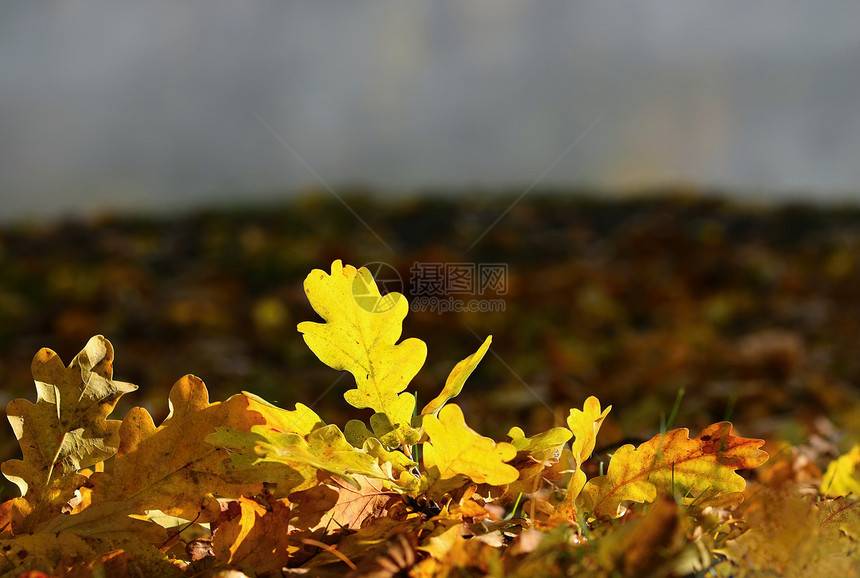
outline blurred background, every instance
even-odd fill
[[[488,313],[414,313],[403,334],[428,341],[429,361],[414,383],[421,403],[437,393],[451,367],[493,333],[493,347],[467,386],[461,402],[477,429],[500,438],[517,423],[530,434],[559,422],[591,393],[616,407],[603,431],[607,442],[654,435],[684,390],[676,424],[695,428],[728,417],[746,434],[803,442],[814,436],[843,444],[858,431],[860,248],[860,88],[860,4],[848,0],[735,2],[489,2],[206,2],[11,1],[0,4],[0,402],[33,394],[29,359],[43,345],[55,349],[67,364],[93,334],[105,334],[117,349],[116,376],[142,386],[116,413],[144,404],[159,419],[167,414],[165,391],[185,372],[204,378],[216,400],[247,389],[285,406],[313,403],[328,422],[343,424],[350,414],[341,396],[349,377],[318,400],[337,376],[306,349],[294,324],[316,316],[305,302],[301,282],[312,268],[328,269],[332,261],[389,263],[406,282],[415,263],[502,263],[509,266],[505,310]],[[18,451],[7,430],[5,454]]]
[[[4,219],[80,214],[106,209],[164,211],[210,202],[274,198],[320,184],[297,155],[333,187],[363,185],[382,195],[476,185],[488,189],[529,186],[575,141],[582,140],[540,180],[546,186],[585,185],[616,193],[684,183],[740,196],[852,199],[860,181],[860,74],[859,5],[851,0],[734,2],[656,0],[638,5],[614,1],[520,3],[509,0],[407,3],[381,0],[354,2],[205,1],[128,3],[91,0],[32,2],[12,0],[0,5],[0,169]],[[291,146],[295,155],[278,142],[271,130]]]

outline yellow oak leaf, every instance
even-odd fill
[[[515,447],[518,452],[523,452],[527,454],[533,459],[537,461],[542,461],[557,458],[555,454],[559,452],[564,444],[573,436],[568,429],[560,427],[556,427],[531,437],[526,437],[522,429],[518,427],[513,427],[509,430],[508,435],[511,439],[511,444]]]
[[[488,336],[478,350],[473,354],[456,364],[450,373],[447,379],[444,387],[441,393],[424,407],[421,412],[422,415],[431,414],[436,415],[444,404],[456,396],[461,392],[466,381],[483,358],[487,351],[492,341],[492,336]]]
[[[723,494],[744,491],[746,481],[734,471],[741,469],[751,469],[763,464],[768,458],[767,453],[759,449],[764,444],[763,440],[731,436],[732,426],[730,422],[720,422],[707,427],[696,438],[690,439],[686,428],[673,430],[657,436],[635,448],[630,444],[622,446],[613,454],[606,474],[589,480],[582,492],[584,508],[597,518],[616,517],[621,502],[652,502],[658,494],[681,494],[688,501]]]
[[[578,468],[588,459],[594,450],[597,434],[602,424],[613,406],[607,406],[602,412],[599,400],[591,395],[585,402],[582,410],[572,408],[567,419],[568,427],[574,435],[574,440],[570,446]]]
[[[380,466],[376,457],[349,443],[336,425],[328,425],[315,430],[305,437],[294,434],[273,433],[260,426],[252,428],[252,433],[262,436],[263,440],[256,443],[256,451],[261,461],[282,463],[291,467],[309,466],[315,469],[339,476],[355,487],[361,487],[351,474],[359,474],[371,477],[387,479],[387,475]]]
[[[316,468],[294,464],[290,466],[283,463],[261,462],[256,450],[257,444],[267,442],[266,437],[258,433],[237,431],[227,427],[216,427],[215,432],[206,437],[206,441],[220,447],[230,449],[230,461],[234,469],[246,472],[245,481],[264,482],[277,485],[270,490],[276,498],[284,498],[292,492],[309,488],[316,484]],[[325,424],[314,411],[298,402],[295,410],[287,410],[280,408],[249,392],[242,392],[249,400],[248,409],[259,413],[265,420],[265,425],[253,426],[271,434],[290,433],[304,436]]]
[[[338,260],[332,263],[330,275],[319,269],[312,270],[304,282],[305,291],[314,310],[324,319],[326,323],[304,322],[297,325],[306,343],[319,359],[334,369],[349,371],[355,377],[356,387],[343,394],[347,402],[358,408],[368,408],[386,416],[395,432],[400,445],[406,446],[415,407],[415,396],[408,393],[401,394],[423,365],[426,358],[426,345],[421,340],[410,338],[397,343],[401,336],[403,320],[409,309],[406,299],[400,293],[390,293],[382,297],[372,277],[366,268],[357,269]]]
[[[593,396],[586,398],[582,411],[572,407],[567,418],[567,424],[574,437],[571,447],[571,455],[573,459],[573,469],[564,498],[556,507],[551,517],[551,522],[555,523],[576,520],[576,501],[586,482],[586,476],[582,469],[582,465],[593,453],[596,442],[596,437],[602,424],[613,406],[608,406],[602,410],[599,400]]]
[[[133,408],[126,416],[120,428],[120,443],[112,473],[96,473],[91,476],[93,507],[101,503],[115,503],[121,512],[142,513],[146,510],[159,509],[167,514],[207,522],[217,517],[220,508],[212,496],[231,497],[257,493],[262,484],[246,481],[246,472],[231,467],[226,450],[206,442],[205,438],[219,426],[247,432],[253,425],[266,423],[260,413],[249,409],[249,398],[240,394],[221,402],[210,403],[205,385],[199,378],[189,375],[176,382],[169,395],[170,414],[157,429],[149,413],[142,408]]]
[[[344,435],[348,442],[355,447],[360,448],[369,454],[377,458],[380,467],[390,463],[395,478],[402,472],[412,470],[418,464],[401,452],[396,450],[388,450],[382,442],[359,420],[350,420],[344,428]]]
[[[485,483],[493,485],[503,485],[515,481],[520,473],[513,467],[506,463],[514,458],[517,452],[514,446],[506,442],[495,443],[492,439],[482,436],[466,425],[462,411],[456,404],[444,405],[437,416],[427,414],[424,418],[424,428],[430,440],[423,445],[423,458],[429,486],[428,491],[442,493],[460,485],[464,476],[478,483]]]
[[[215,428],[215,432],[206,437],[207,442],[229,451],[231,467],[235,470],[245,472],[244,480],[250,482],[267,483],[271,492],[275,498],[286,498],[290,493],[310,488],[317,484],[317,468],[296,462],[288,464],[282,461],[262,461],[257,452],[257,445],[269,443],[267,437],[259,432],[275,432],[267,426],[253,426],[251,432],[240,432],[230,428],[220,427]]]
[[[2,473],[18,486],[23,496],[13,504],[13,527],[17,533],[33,531],[38,525],[59,514],[74,492],[87,479],[76,471],[103,461],[116,453],[119,442],[120,421],[106,419],[122,395],[135,390],[137,386],[112,379],[114,351],[110,342],[100,335],[92,338],[66,368],[55,352],[46,348],[39,351],[33,359],[32,370],[37,392],[36,404],[23,399],[15,399],[7,405],[7,415],[22,451],[23,460],[9,460],[2,465]]]
[[[820,493],[826,496],[845,496],[851,494],[860,494],[860,445],[855,445],[850,451],[834,460],[829,464],[821,482]]]
[[[273,430],[267,425],[254,425],[249,432],[240,432],[227,428],[218,428],[206,438],[209,443],[231,450],[231,464],[238,470],[246,472],[244,479],[277,484],[276,496],[285,497],[291,493],[305,490],[316,485],[319,472],[337,475],[356,487],[358,483],[352,476],[357,474],[389,480],[393,474],[390,466],[385,471],[383,458],[390,453],[379,446],[378,439],[360,448],[350,444],[336,425],[328,425],[317,428],[305,436]]]
[[[564,445],[573,436],[567,428],[557,427],[531,437],[526,437],[522,429],[518,427],[512,427],[507,434],[517,451],[517,457],[510,463],[520,472],[517,480],[509,486],[502,501],[507,502],[517,499],[520,494],[531,494],[539,489],[547,469],[553,467],[558,460]]]
[[[312,409],[298,402],[295,410],[285,410],[270,403],[257,395],[244,391],[242,392],[249,400],[248,409],[260,413],[265,420],[267,428],[283,433],[295,433],[301,435],[307,435],[317,428],[326,425],[323,421]]]

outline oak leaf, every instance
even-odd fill
[[[258,492],[262,484],[246,481],[246,471],[236,469],[227,458],[227,451],[204,441],[219,426],[247,432],[253,425],[265,423],[259,412],[249,410],[249,399],[243,395],[235,395],[223,402],[210,403],[205,385],[199,378],[189,375],[176,382],[169,394],[170,413],[160,426],[156,427],[149,413],[142,408],[133,408],[126,416],[120,428],[120,443],[112,473],[94,473],[90,479],[93,489],[93,507],[100,503],[115,503],[120,511],[142,513],[147,510],[159,509],[168,514],[190,519],[206,522],[216,518],[221,509],[211,494],[225,497],[237,497]]]
[[[43,348],[35,356],[32,363],[32,371],[37,391],[37,400],[35,404],[23,399],[15,399],[7,405],[7,415],[22,451],[23,460],[9,460],[2,465],[2,473],[18,486],[22,495],[13,505],[13,527],[17,533],[33,531],[38,525],[59,514],[74,492],[87,479],[76,472],[111,457],[118,450],[120,421],[106,419],[122,395],[135,390],[137,386],[112,379],[114,351],[110,342],[101,336],[94,336],[66,368],[53,350]]]
[[[677,429],[656,436],[636,448],[629,444],[620,447],[612,457],[606,474],[589,480],[582,491],[585,508],[596,518],[615,517],[622,502],[652,502],[658,494],[681,494],[687,501],[723,494],[743,491],[747,483],[735,470],[756,468],[768,459],[767,453],[759,449],[764,444],[763,440],[731,436],[732,426],[729,422],[720,422],[707,427],[695,438],[689,439],[687,429]]]
[[[828,496],[844,496],[850,494],[860,494],[860,445],[855,445],[849,452],[830,462],[821,482],[821,494]]]
[[[398,343],[402,330],[402,323],[409,309],[406,299],[399,293],[381,295],[370,273],[366,268],[357,269],[338,260],[332,263],[330,275],[316,268],[307,277],[304,283],[305,292],[314,310],[324,319],[326,323],[304,322],[297,325],[306,343],[319,359],[334,369],[349,371],[355,377],[356,387],[343,394],[347,402],[358,408],[369,408],[386,417],[400,445],[408,444],[407,436],[417,438],[412,432],[411,421],[415,408],[415,396],[409,393],[402,393],[423,365],[427,352],[425,343],[413,337]]]
[[[422,415],[431,414],[436,415],[444,404],[456,396],[461,392],[466,381],[483,358],[487,351],[492,341],[492,336],[488,336],[476,352],[468,357],[457,363],[448,376],[444,387],[441,393],[424,407],[421,412]]]
[[[518,479],[508,487],[505,501],[515,500],[521,493],[530,494],[537,491],[540,487],[546,470],[554,466],[558,460],[564,445],[573,436],[567,428],[557,427],[531,437],[526,437],[522,429],[518,427],[513,427],[507,432],[512,444],[517,451],[517,456],[510,464],[520,471]]]
[[[360,420],[349,420],[344,429],[344,436],[350,444],[377,458],[380,467],[390,464],[393,474],[397,477],[401,472],[410,471],[418,464],[399,450],[389,450]]]
[[[495,443],[492,439],[482,436],[467,426],[461,409],[456,404],[448,404],[440,410],[438,416],[428,415],[424,416],[424,428],[430,440],[423,445],[423,457],[429,491],[442,493],[461,485],[464,477],[479,483],[486,483],[492,485],[503,485],[515,481],[520,473],[513,467],[506,463],[514,458],[517,452],[514,446],[506,442]]]
[[[643,516],[626,522],[623,526],[617,527],[613,533],[603,537],[599,544],[598,558],[608,573],[618,572],[623,576],[674,576],[686,574],[674,567],[681,561],[681,551],[685,548],[694,546],[687,539],[689,521],[684,512],[673,499],[665,496],[653,504]]]
[[[247,568],[258,574],[270,572],[279,572],[301,548],[297,533],[291,533],[290,520],[292,516],[290,505],[280,500],[273,500],[267,508],[253,500],[244,497],[233,503],[238,506],[235,513],[231,508],[219,521],[213,535],[212,546],[216,560],[240,568]]]
[[[381,481],[356,474],[354,478],[358,484],[358,488],[333,477],[311,489],[291,494],[289,499],[295,506],[294,525],[300,529],[313,530],[322,528],[355,530],[361,527],[365,520],[383,517],[392,501],[400,498],[398,493],[385,487]]]
[[[316,468],[306,465],[293,464],[290,466],[282,462],[261,462],[256,449],[258,444],[268,443],[265,434],[250,432],[240,432],[227,427],[216,427],[214,432],[206,438],[207,442],[230,450],[230,460],[233,468],[247,472],[245,481],[264,482],[277,485],[272,490],[275,498],[285,498],[291,492],[309,488],[316,484]],[[271,435],[291,433],[301,435],[307,435],[317,428],[325,425],[318,415],[305,405],[297,402],[295,410],[287,410],[280,408],[249,392],[242,392],[249,400],[248,410],[259,412],[265,420],[265,425],[254,426],[252,430],[256,428]]]
[[[846,497],[816,503],[798,493],[763,487],[755,491],[735,515],[741,515],[747,530],[714,551],[727,559],[715,567],[717,575],[737,577],[780,576],[858,576],[856,557],[858,553],[857,542],[858,518],[856,503]]]
[[[602,410],[599,400],[595,396],[590,396],[585,400],[582,411],[572,407],[567,418],[567,425],[574,437],[570,452],[573,462],[573,469],[564,498],[556,507],[551,518],[553,523],[576,520],[576,501],[586,483],[586,476],[582,469],[582,465],[593,453],[596,442],[596,437],[604,420],[611,410],[611,405]]]
[[[43,532],[33,534],[24,534],[8,540],[0,540],[0,572],[4,576],[12,577],[21,575],[28,571],[40,571],[53,576],[55,570],[65,571],[71,569],[77,561],[88,559],[96,555],[96,550],[82,538],[74,534],[66,532],[58,534]]]
[[[384,479],[388,478],[375,457],[349,443],[336,425],[328,425],[315,430],[305,437],[294,434],[282,434],[268,431],[261,427],[252,428],[252,433],[262,436],[265,440],[256,442],[256,451],[262,461],[283,463],[290,467],[309,466],[318,470],[339,476],[358,489],[360,485],[351,474],[357,474]]]
[[[310,488],[317,484],[317,468],[297,462],[287,463],[283,461],[263,461],[257,450],[258,444],[269,444],[270,440],[260,432],[277,433],[265,426],[253,426],[251,432],[242,432],[225,427],[217,427],[213,433],[206,437],[206,442],[228,450],[231,468],[246,472],[244,479],[249,482],[266,483],[275,498],[286,498],[290,493]]]
[[[249,400],[247,409],[260,413],[263,417],[268,428],[281,433],[295,433],[301,435],[305,435],[322,426],[326,425],[323,421],[313,410],[301,403],[297,403],[294,410],[286,410],[272,404],[255,394],[243,391],[243,395]]]
[[[508,435],[511,439],[511,444],[515,447],[518,452],[524,452],[534,459],[540,461],[554,459],[561,448],[572,436],[571,432],[567,428],[556,427],[531,437],[526,437],[522,429],[515,426],[509,430]]]

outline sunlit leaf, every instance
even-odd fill
[[[431,490],[439,492],[452,485],[446,482],[456,481],[462,475],[475,482],[496,485],[503,485],[515,481],[519,474],[517,470],[506,463],[516,456],[515,446],[504,442],[496,443],[489,438],[482,436],[467,426],[461,409],[456,404],[448,404],[440,410],[438,416],[430,415],[425,416],[424,425],[430,441],[424,444],[424,464]]]
[[[488,336],[476,352],[458,363],[456,365],[449,374],[442,392],[422,409],[421,414],[437,414],[441,407],[451,399],[455,397],[461,392],[466,381],[485,355],[492,341],[492,336]]]
[[[850,494],[860,494],[860,445],[855,445],[849,452],[830,462],[821,482],[821,494],[829,496],[842,496]]]
[[[332,263],[330,275],[321,270],[314,270],[307,277],[304,284],[306,296],[316,312],[324,319],[326,323],[302,322],[297,326],[310,349],[325,363],[334,369],[350,371],[356,380],[356,388],[347,391],[343,397],[354,407],[371,409],[386,416],[400,439],[400,446],[408,443],[405,439],[415,408],[415,396],[409,393],[401,393],[421,368],[426,358],[426,345],[418,339],[410,338],[399,343],[403,321],[409,308],[405,298],[396,292],[381,296],[369,271],[365,268],[357,269],[338,260]]]
[[[767,453],[759,449],[764,444],[763,440],[743,438],[731,435],[732,425],[726,421],[708,426],[697,438],[689,439],[687,429],[677,429],[657,436],[635,448],[629,444],[621,447],[613,454],[606,474],[589,480],[583,490],[584,508],[597,518],[615,517],[622,502],[652,502],[658,494],[677,494],[691,501],[705,495],[709,496],[743,491],[746,485],[744,478],[737,474],[735,470],[756,468],[768,459]]]
[[[563,500],[557,505],[552,517],[554,522],[576,520],[576,501],[586,483],[586,476],[582,469],[582,465],[591,455],[594,450],[597,435],[603,422],[610,411],[612,406],[607,407],[601,411],[600,401],[595,396],[590,396],[585,402],[582,410],[572,408],[567,419],[567,425],[574,438],[571,444],[571,452],[574,467]]]

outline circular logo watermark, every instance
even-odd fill
[[[364,265],[360,268],[368,270],[372,279],[368,278],[360,273],[354,278],[352,285],[352,295],[359,307],[371,313],[383,313],[394,308],[399,300],[403,298],[403,282],[397,270],[389,264],[382,262],[372,262]],[[378,293],[373,287],[374,280]]]

